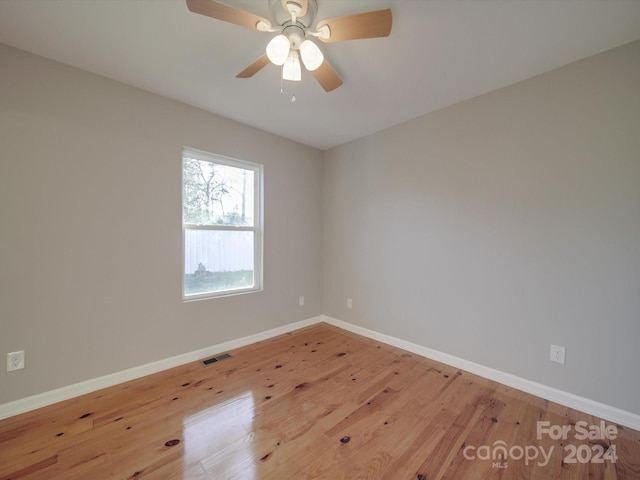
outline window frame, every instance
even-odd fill
[[[238,295],[263,291],[263,182],[264,167],[260,164],[216,154],[186,146],[182,148],[181,161],[181,202],[182,236],[182,274],[182,301],[186,302]],[[221,225],[223,224],[209,225],[185,223],[184,213],[185,209],[185,158],[189,158],[221,165],[253,171],[253,185],[254,191],[253,200],[254,218],[253,226]],[[186,230],[230,231],[234,232],[249,231],[253,233],[254,284],[250,287],[235,288],[191,294],[186,294]]]

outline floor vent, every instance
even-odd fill
[[[218,356],[203,360],[200,362],[205,366],[207,366],[227,359],[232,358],[232,355],[228,353],[224,353],[219,355]]]

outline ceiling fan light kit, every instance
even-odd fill
[[[272,39],[267,45],[266,49],[266,53],[270,61],[275,65],[280,66],[284,64],[287,59],[289,55],[290,49],[290,43],[288,38],[283,34],[279,34]]]
[[[282,71],[282,79],[290,81],[301,81],[301,67],[299,58],[297,50],[291,50],[283,66]]]
[[[323,20],[317,24],[315,30],[311,29],[317,10],[317,0],[269,0],[270,9],[274,22],[246,11],[233,8],[214,0],[186,0],[188,9],[192,12],[262,32],[279,33],[266,45],[266,54],[259,58],[237,75],[238,78],[250,78],[270,62],[281,67],[282,80],[301,81],[301,60],[305,67],[328,93],[344,83],[324,56],[319,47],[307,37],[319,38],[323,42],[327,42],[382,37],[389,36],[393,19],[389,9],[350,15]]]
[[[305,67],[308,71],[313,71],[320,67],[320,66],[324,60],[324,56],[318,46],[310,40],[308,39],[302,42],[299,49],[302,60]]]

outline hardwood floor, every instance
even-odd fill
[[[605,422],[607,438],[595,431],[602,426],[599,419],[325,324],[319,324],[229,352],[234,357],[207,366],[193,363],[0,421],[0,479],[137,479],[263,479],[428,479],[640,479],[640,432]],[[596,438],[580,439],[586,431]],[[564,427],[567,439],[557,438]]]

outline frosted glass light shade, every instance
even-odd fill
[[[266,53],[270,61],[274,64],[280,66],[284,64],[287,59],[289,55],[290,49],[290,43],[288,38],[285,35],[281,34],[274,37],[267,45],[266,49]]]
[[[287,59],[283,66],[282,77],[284,80],[297,81],[301,81],[301,67],[299,58],[298,54],[296,50],[291,50]]]
[[[306,39],[300,46],[300,54],[303,62],[307,70],[312,71],[316,70],[324,61],[324,57],[321,51],[317,45],[310,40]]]

